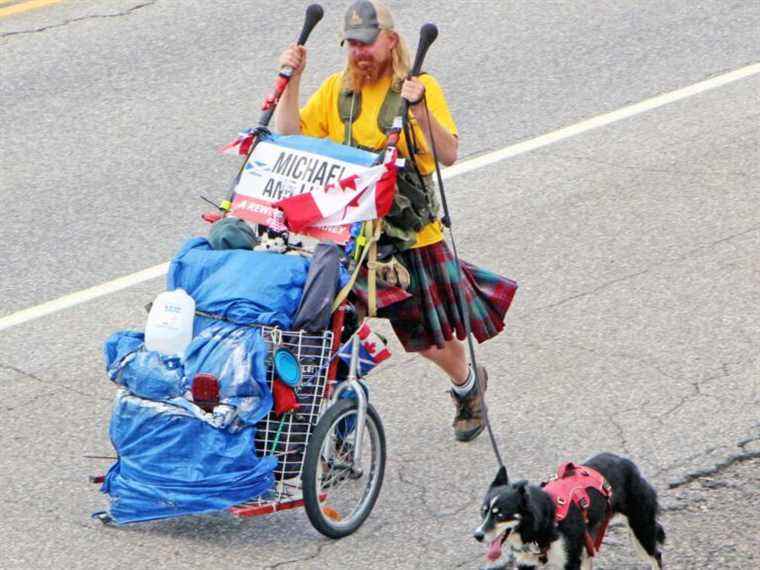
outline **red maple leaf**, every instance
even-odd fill
[[[341,189],[345,190],[347,189],[356,190],[356,183],[357,175],[353,175],[350,177],[339,181],[339,185]]]

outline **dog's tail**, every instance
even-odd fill
[[[656,540],[658,544],[662,545],[665,543],[666,539],[666,535],[664,527],[658,522],[656,522]]]
[[[650,529],[653,522],[655,532],[654,539],[658,545],[663,545],[666,540],[666,533],[664,528],[661,523],[657,520],[660,510],[657,491],[643,476],[637,466],[628,460],[629,473],[627,484],[627,489],[628,497],[637,497],[637,503],[629,514],[629,523],[636,521],[642,522],[646,521]]]
[[[666,540],[666,533],[664,528],[657,519],[660,509],[657,492],[655,488],[644,478],[639,469],[633,462],[626,458],[619,458],[625,473],[623,486],[625,499],[628,504],[625,513],[632,527],[637,527],[642,531],[647,528],[647,533],[652,533],[652,526],[654,526],[654,537],[650,534],[649,547],[654,548],[655,544],[650,543],[652,538],[660,545],[664,544]]]

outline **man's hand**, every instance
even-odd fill
[[[305,47],[295,44],[291,44],[281,55],[279,59],[279,63],[281,67],[290,67],[293,71],[291,78],[295,78],[300,76],[306,64],[307,52]]]
[[[425,91],[425,86],[417,77],[412,77],[405,80],[402,86],[401,97],[407,100],[411,106],[419,104],[423,99]]]
[[[425,95],[425,87],[418,77],[412,77],[405,80],[402,86],[401,95],[410,105],[411,113],[421,128],[428,146],[434,136],[438,158],[444,166],[451,166],[457,160],[458,152],[458,138],[441,125],[432,112],[428,113],[425,105],[421,104]]]
[[[305,47],[292,44],[280,56],[279,63],[281,67],[288,67],[293,70],[284,92],[275,110],[275,129],[279,134],[292,135],[300,133],[299,94],[300,75],[305,67],[307,53]]]

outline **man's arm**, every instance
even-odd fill
[[[411,107],[412,113],[422,129],[429,147],[433,148],[429,141],[434,139],[438,159],[444,166],[450,166],[454,164],[458,157],[458,138],[452,134],[449,130],[442,126],[432,114],[427,112],[424,103],[423,102]]]
[[[306,48],[294,44],[288,47],[280,58],[280,65],[291,67],[293,72],[288,84],[277,106],[275,113],[275,130],[279,133],[285,135],[299,134],[301,130],[300,125],[299,103],[300,83],[301,74],[306,65]]]
[[[411,112],[423,131],[426,141],[431,148],[431,133],[434,140],[439,161],[446,166],[454,165],[458,157],[458,138],[454,135],[437,120],[432,113],[428,113],[423,99],[425,91],[425,86],[417,77],[406,80],[403,85],[401,95],[411,103],[418,102],[414,105],[410,105]]]

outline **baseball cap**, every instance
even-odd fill
[[[394,26],[393,19],[387,7],[377,0],[357,0],[350,5],[345,16],[344,32],[341,45],[347,40],[354,40],[369,44],[373,44],[381,30],[392,30]]]

